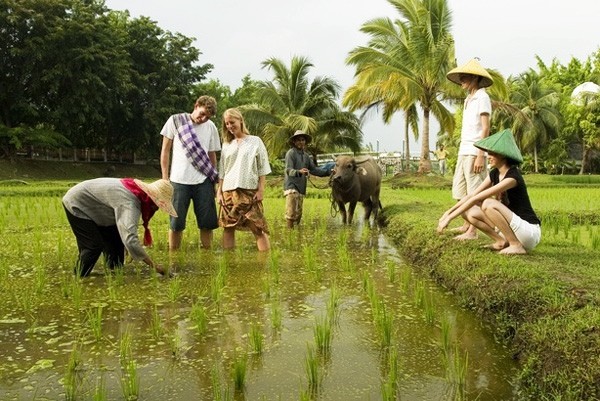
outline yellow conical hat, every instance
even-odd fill
[[[491,86],[493,84],[493,80],[487,70],[481,66],[477,58],[474,58],[462,66],[453,69],[447,73],[447,78],[453,82],[460,85],[460,74],[469,74],[478,76],[482,77],[480,81],[480,87],[483,88]]]

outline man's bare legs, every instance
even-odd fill
[[[172,251],[178,250],[181,246],[181,244],[183,236],[183,231],[177,231],[169,230],[169,250]]]
[[[207,229],[200,229],[200,246],[205,249],[211,249],[213,236],[213,230]]]

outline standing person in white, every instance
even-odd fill
[[[241,113],[238,109],[233,108],[225,111],[223,115],[222,132],[223,148],[219,162],[219,185],[217,193],[217,199],[220,205],[219,224],[224,228],[223,237],[223,249],[230,249],[235,247],[235,230],[250,231],[254,234],[258,251],[266,251],[270,249],[269,231],[267,221],[264,214],[263,201],[266,182],[266,177],[271,171],[266,148],[261,138],[250,134]]]
[[[212,243],[213,231],[218,227],[218,223],[215,200],[215,185],[218,180],[216,152],[221,151],[221,145],[217,128],[210,118],[216,114],[217,104],[215,98],[208,96],[201,96],[196,100],[192,113],[183,113],[171,115],[164,125],[161,131],[163,138],[160,160],[162,175],[162,179],[170,179],[174,189],[174,197],[173,201],[178,217],[171,217],[170,221],[169,242],[169,250],[176,250],[180,248],[186,223],[187,212],[192,201],[195,215],[200,234],[200,243],[203,248],[210,248]],[[172,163],[169,162],[172,152]]]
[[[486,157],[484,151],[475,147],[474,143],[489,136],[490,132],[490,119],[492,111],[490,98],[485,89],[493,84],[491,76],[480,64],[477,59],[473,59],[464,65],[453,69],[446,75],[449,80],[460,85],[468,93],[464,103],[461,134],[461,139],[458,152],[458,158],[453,179],[452,194],[453,198],[459,201],[468,195],[472,194],[475,190],[485,179],[487,175]],[[458,230],[462,233],[454,238],[460,240],[477,239],[477,229],[466,220]]]

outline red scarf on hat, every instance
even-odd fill
[[[147,193],[142,190],[131,178],[123,178],[121,181],[125,188],[135,195],[140,200],[141,206],[141,211],[144,230],[144,239],[143,244],[146,246],[152,246],[152,236],[148,224],[154,213],[158,210],[157,206]]]

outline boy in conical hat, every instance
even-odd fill
[[[454,199],[459,200],[472,193],[483,181],[487,175],[485,153],[474,146],[475,142],[489,136],[490,128],[490,119],[492,110],[490,99],[484,88],[491,86],[493,82],[489,73],[482,67],[477,59],[472,59],[464,65],[455,68],[446,74],[449,80],[459,85],[468,93],[464,103],[461,134],[461,139],[458,151],[458,157],[453,179],[452,194]],[[474,239],[478,236],[475,228],[466,223],[458,230],[463,233],[454,238],[460,240]]]
[[[128,178],[99,178],[81,182],[70,189],[64,196],[62,200],[69,223],[76,238],[79,252],[78,262],[75,272],[83,277],[89,275],[101,254],[104,254],[107,266],[112,269],[124,264],[125,248],[134,260],[142,260],[158,273],[165,274],[165,270],[151,259],[140,242],[138,235],[138,225],[141,217],[144,230],[144,245],[148,246],[152,245],[152,238],[148,224],[155,212],[159,209],[173,216],[178,216],[172,203],[173,188],[169,181],[163,179],[147,184],[140,180]]]
[[[540,220],[536,215],[532,207],[524,180],[518,168],[523,159],[510,130],[505,130],[474,143],[477,148],[487,152],[491,169],[489,175],[475,191],[462,199],[455,205],[444,213],[439,221],[437,230],[440,234],[454,218],[461,216],[472,225],[490,237],[494,242],[486,247],[504,254],[524,254],[532,250],[539,242],[541,238]]]

